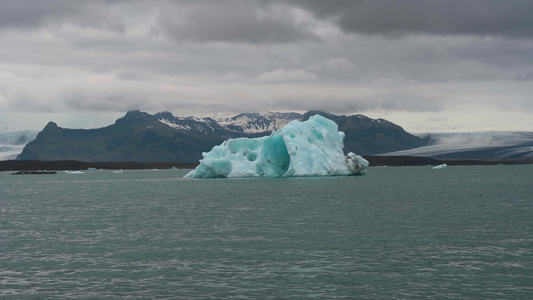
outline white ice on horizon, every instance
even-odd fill
[[[440,165],[438,165],[431,168],[433,169],[445,169],[447,166],[447,164],[442,164]]]
[[[533,146],[525,147],[521,145],[531,145],[533,142],[533,132],[462,132],[460,133],[428,133],[419,135],[422,138],[428,138],[430,141],[430,145],[411,149],[379,154],[382,155],[397,156],[401,155],[414,156],[424,156],[428,157],[463,151],[468,151],[479,150],[502,147],[519,147],[509,151],[508,156],[531,153]]]
[[[63,171],[67,174],[85,174],[85,172],[81,171],[70,171],[66,170],[68,171]]]
[[[23,130],[19,131],[0,132],[0,161],[16,159],[16,157],[20,154],[27,143],[35,139],[38,133],[38,130]]]
[[[316,115],[303,122],[295,120],[268,136],[257,138],[240,138],[227,140],[220,145],[214,147],[210,152],[204,153],[199,166],[184,176],[190,178],[245,177],[279,177],[302,176],[353,175],[365,174],[369,162],[360,156],[350,153],[346,157],[343,153],[345,133],[339,131],[336,123],[320,115]]]

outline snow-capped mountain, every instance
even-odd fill
[[[203,134],[217,134],[222,136],[231,137],[246,135],[251,135],[268,132],[271,132],[280,128],[292,121],[301,119],[304,115],[297,113],[280,113],[276,112],[262,113],[243,113],[235,115],[228,115],[222,114],[200,117],[176,117],[168,112],[155,114],[159,121],[173,128],[193,132],[199,132]]]
[[[216,119],[219,124],[232,131],[250,133],[257,133],[270,132],[281,128],[293,120],[300,120],[304,115],[297,113],[268,112],[263,114],[259,113],[243,113],[230,117],[220,117]]]
[[[69,160],[92,161],[162,161],[195,162],[202,158],[202,152],[206,152],[230,138],[236,138],[264,136],[294,120],[304,121],[315,114],[319,114],[335,122],[345,135],[343,151],[366,155],[422,156],[440,159],[488,159],[533,157],[533,132],[436,133],[415,136],[405,131],[402,127],[383,119],[373,119],[362,115],[342,116],[316,111],[311,111],[304,114],[294,113],[245,113],[234,115],[221,115],[198,117],[176,117],[169,112],[164,112],[153,115],[138,111],[131,111],[108,127],[93,129],[75,129],[61,128],[51,121],[35,138],[35,134],[24,137],[11,134],[9,138],[4,137],[4,144],[11,145],[1,150],[12,159],[18,152],[17,160]]]
[[[351,116],[340,116],[314,111],[305,114],[293,113],[246,113],[233,116],[193,117],[175,117],[169,111],[153,115],[138,111],[130,111],[110,126],[94,129],[74,129],[62,128],[53,122],[48,123],[33,142],[27,143],[17,160],[68,160],[91,161],[162,161],[197,162],[202,156],[202,152],[206,152],[230,138],[254,137],[269,135],[271,131],[282,127],[294,120],[303,120],[315,114],[320,114],[336,122],[340,131],[345,133],[345,151],[364,155],[408,149],[425,145],[421,139],[406,132],[399,126],[384,120],[375,120],[361,115]]]
[[[25,145],[36,138],[38,131],[26,130],[24,131],[0,132],[0,160],[4,160],[15,159],[17,155],[21,153]]]
[[[427,141],[427,145],[422,147],[381,154],[384,155],[396,155],[419,156],[437,158],[454,158],[477,159],[508,158],[529,157],[533,157],[533,132],[475,132],[471,133],[433,133],[420,135],[421,138]]]
[[[172,113],[166,112],[156,114],[156,116],[160,122],[173,128],[180,130],[196,132],[201,133],[206,135],[225,130],[225,129],[217,123],[214,119],[207,117],[202,118],[194,117],[176,117],[171,114]]]

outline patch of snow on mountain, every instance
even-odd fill
[[[283,127],[293,120],[300,119],[302,116],[296,113],[285,113],[270,112],[266,113],[243,113],[230,117],[226,115],[220,116],[216,116],[215,119],[220,125],[233,130],[240,128],[240,131],[248,133],[259,133],[268,131],[270,132],[279,129]]]
[[[186,117],[175,117],[171,119],[163,118],[158,119],[160,122],[178,130],[197,131],[205,134],[212,133],[216,130],[212,126],[213,120],[208,118]]]
[[[239,114],[219,113],[208,115],[204,115],[200,117],[189,117],[185,118],[179,117],[174,117],[170,115],[162,115],[159,120],[163,123],[177,129],[202,132],[206,134],[216,132],[220,130],[236,133],[246,133],[250,134],[267,132],[271,132],[283,127],[293,120],[300,120],[303,116],[298,113],[289,113],[269,112],[267,113],[243,113]]]

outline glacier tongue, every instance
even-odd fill
[[[319,115],[315,115],[305,122],[293,121],[268,136],[257,138],[243,138],[231,139],[213,148],[210,152],[204,153],[199,166],[184,176],[190,178],[245,177],[278,177],[301,176],[352,175],[365,174],[369,162],[360,156],[350,153],[346,157],[343,153],[344,143],[344,133],[339,131],[336,123]]]

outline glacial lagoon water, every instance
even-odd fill
[[[0,173],[0,299],[342,299],[533,299],[533,165],[518,166],[452,166],[442,170],[433,170],[429,167],[408,167],[370,168],[366,176],[342,177],[256,179],[184,179],[187,170],[131,171],[116,175],[111,171],[87,171],[83,174],[31,175],[13,176],[6,172]]]

